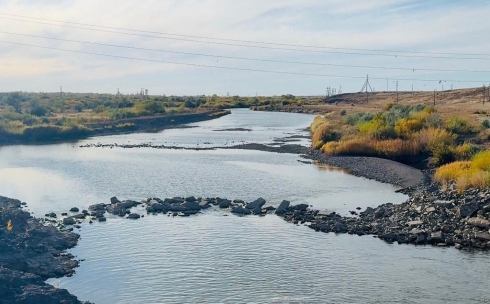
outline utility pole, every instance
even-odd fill
[[[387,93],[389,90],[389,82],[388,84],[389,80],[390,79],[386,79],[387,87]]]
[[[361,92],[363,92],[365,89],[366,95],[366,101],[367,103],[369,102],[368,87],[373,93],[373,90],[371,86],[370,85],[369,80],[369,76],[368,74],[365,82],[363,86],[360,91]]]
[[[399,100],[398,85],[398,81],[396,81],[396,104],[398,104]]]
[[[434,90],[433,100],[433,104],[435,107],[436,103],[436,90]]]
[[[484,84],[483,86],[483,106],[485,104],[486,96],[486,88]]]
[[[62,86],[60,86],[60,98],[63,98],[63,95]]]
[[[413,85],[412,86],[412,98],[414,96],[414,92]]]

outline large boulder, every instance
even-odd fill
[[[72,217],[67,217],[69,218],[64,218],[63,220],[63,224],[66,225],[74,225],[76,224],[76,220]]]
[[[111,204],[115,204],[122,203],[116,198],[118,197],[112,197],[111,199],[110,197]]]
[[[201,210],[201,208],[200,204],[196,201],[195,200],[193,201],[186,201],[186,202],[181,205],[189,210],[197,211]]]
[[[461,205],[459,209],[459,214],[462,218],[471,217],[478,212],[478,203],[475,201],[469,203]]]
[[[275,214],[279,215],[283,215],[287,210],[290,205],[290,203],[289,201],[283,200],[280,204],[278,208],[276,209]]]
[[[231,212],[232,213],[240,215],[250,215],[251,213],[252,212],[248,209],[242,207],[244,206],[237,206],[232,209]]]
[[[74,207],[70,209],[70,212],[76,212],[74,213],[79,212],[79,208],[75,207]]]
[[[252,209],[254,210],[259,208],[260,209],[265,205],[266,201],[266,200],[262,198],[259,198],[254,201],[247,204],[246,208],[248,209]]]
[[[231,206],[232,202],[231,200],[224,199],[220,199],[222,200],[219,200],[219,208],[224,209],[229,208]]]

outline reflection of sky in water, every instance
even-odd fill
[[[120,144],[132,144],[151,143],[154,145],[160,145],[190,147],[201,147],[228,146],[251,142],[258,143],[272,143],[274,139],[297,135],[304,135],[309,133],[304,130],[311,124],[314,115],[300,114],[282,113],[281,119],[277,119],[276,113],[268,112],[252,112],[247,109],[233,109],[231,114],[218,119],[190,124],[191,128],[179,129],[170,129],[155,133],[143,133],[98,137],[80,142],[80,144],[94,144],[98,143],[109,144],[117,143]],[[309,141],[306,139],[295,139],[292,143],[299,144],[308,145]],[[237,129],[235,128],[251,129],[251,131],[222,131],[228,129]]]

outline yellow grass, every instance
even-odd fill
[[[456,179],[456,185],[457,189],[461,192],[469,188],[478,188],[482,189],[490,186],[490,172],[481,170],[472,173],[464,174]]]
[[[440,167],[436,172],[434,176],[435,180],[441,182],[445,182],[453,180],[455,180],[461,176],[468,173],[469,170],[471,166],[471,162],[469,161],[458,161]]]
[[[392,140],[376,140],[365,138],[355,138],[353,139],[345,140],[326,143],[322,148],[322,151],[330,155],[356,155],[373,156],[393,158],[403,156],[409,156],[418,155],[421,147],[417,141],[396,139]]]

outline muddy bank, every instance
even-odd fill
[[[249,143],[230,146],[204,147],[188,147],[165,145],[154,145],[150,143],[134,144],[104,144],[99,143],[95,144],[91,144],[79,145],[79,148],[114,148],[133,149],[142,148],[161,149],[182,150],[205,151],[222,149],[223,150],[231,150],[235,149],[240,150],[252,150],[269,152],[293,154],[300,154],[307,153],[309,149],[307,147],[295,144],[280,144],[274,143],[273,145],[254,143]]]
[[[83,303],[63,289],[58,289],[44,282],[48,279],[74,275],[74,270],[79,264],[71,254],[67,254],[65,250],[73,247],[78,243],[79,235],[66,231],[61,231],[51,225],[43,225],[41,221],[33,217],[27,212],[21,209],[22,203],[18,200],[0,197],[0,298],[2,303]]]
[[[401,163],[385,159],[372,157],[356,156],[329,156],[319,151],[309,149],[305,156],[305,158],[332,166],[345,169],[351,174],[357,176],[375,180],[380,182],[387,183],[399,186],[403,188],[412,187],[425,182],[430,182],[430,175],[423,172],[417,169]]]

